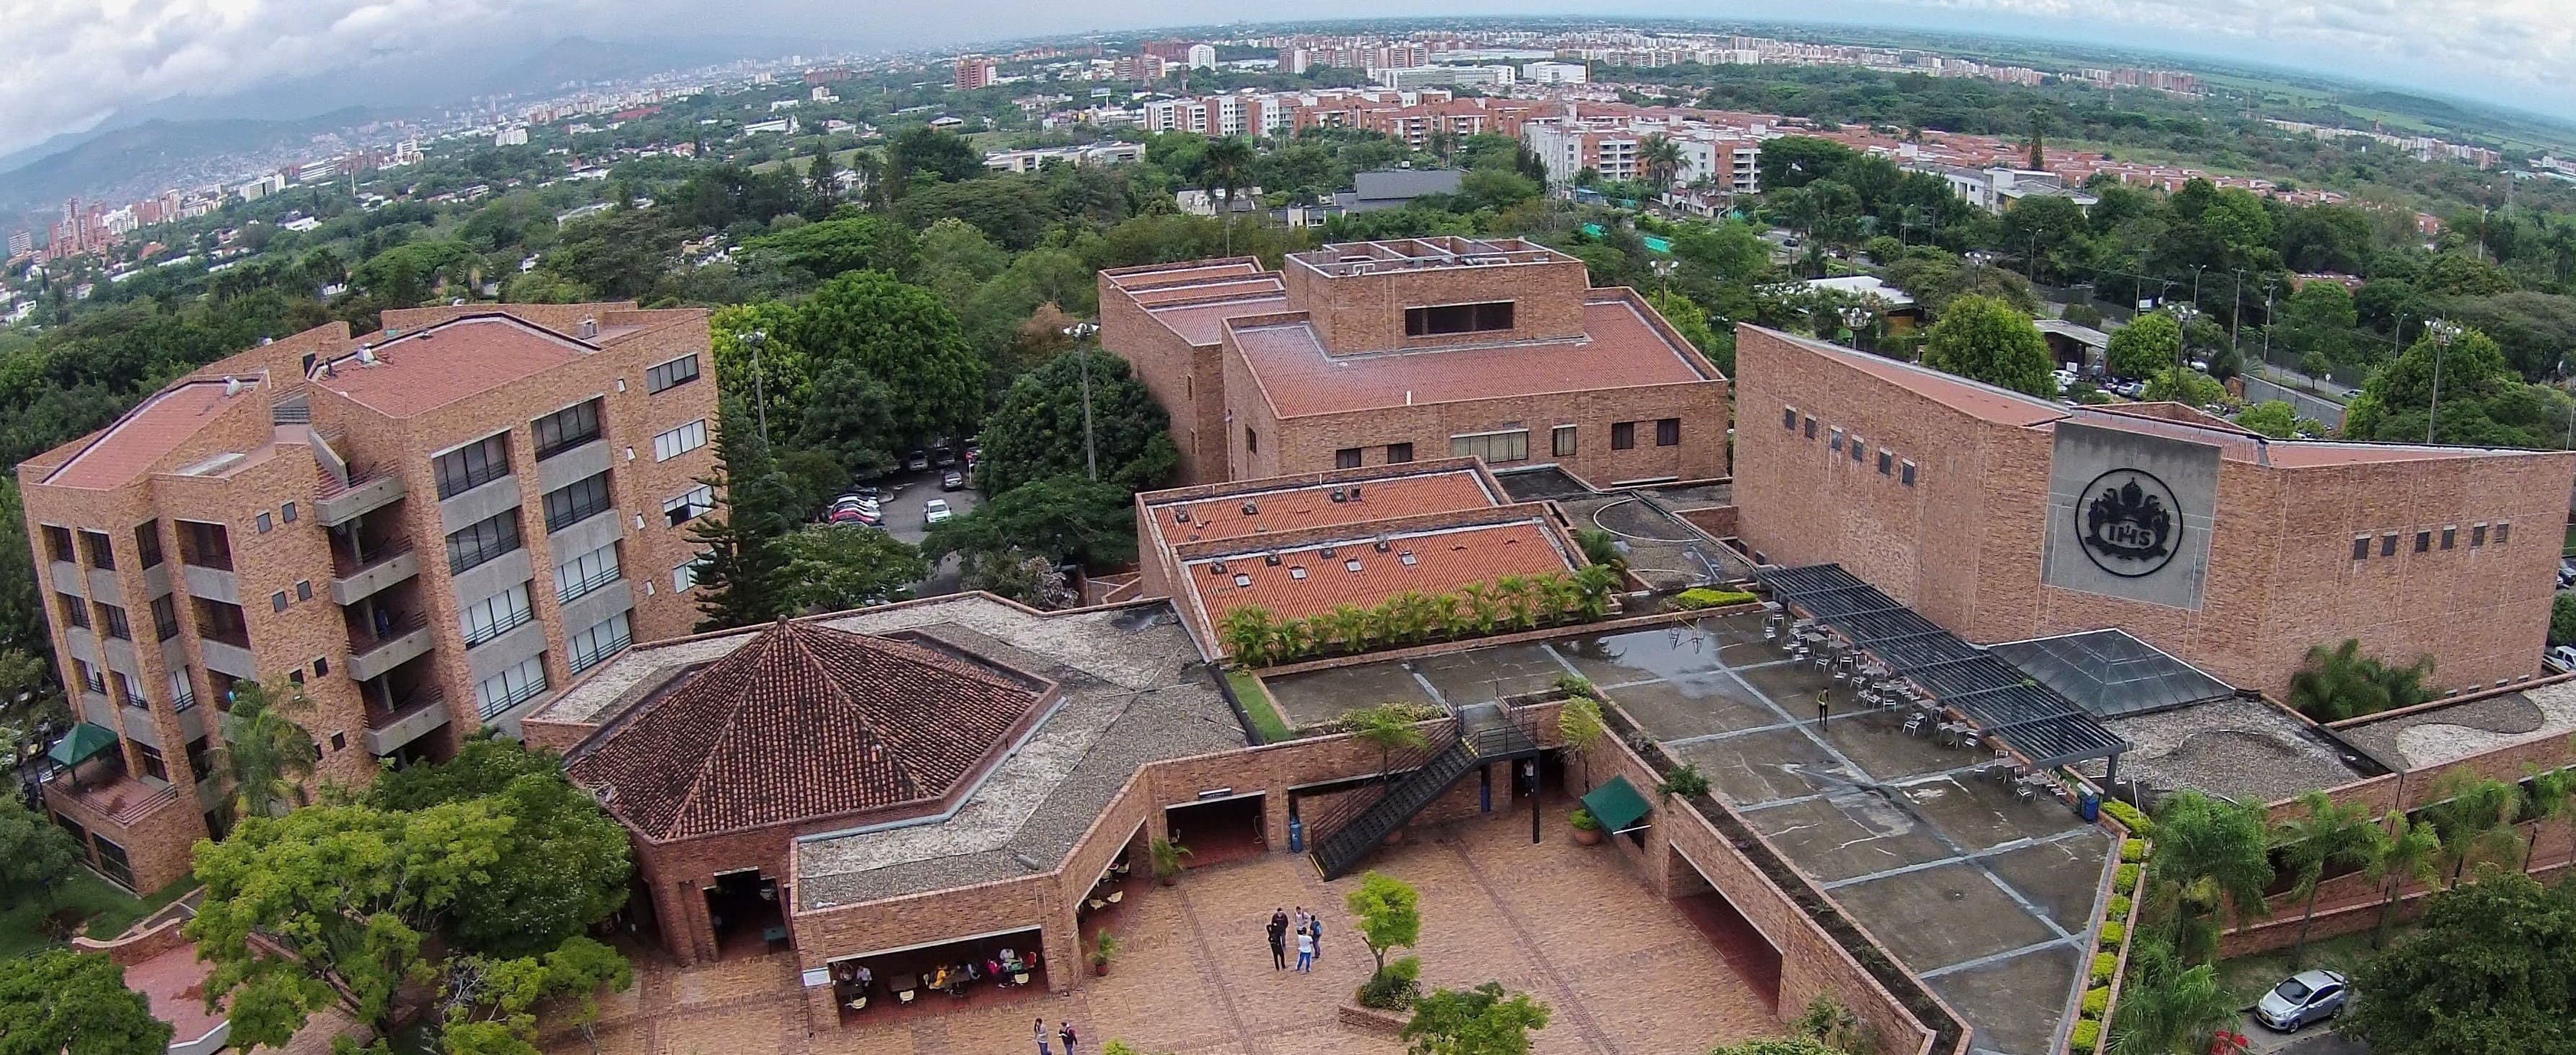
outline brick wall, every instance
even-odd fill
[[[1435,347],[1445,344],[1570,338],[1583,334],[1583,302],[1589,283],[1586,266],[1570,258],[1566,260],[1477,267],[1437,267],[1414,270],[1380,270],[1364,275],[1326,276],[1300,261],[1291,260],[1282,273],[1293,303],[1310,312],[1325,347],[1336,352]],[[1515,301],[1511,330],[1419,337],[1406,336],[1406,308],[1487,302]]]
[[[1167,411],[1172,438],[1182,454],[1176,480],[1183,485],[1229,479],[1223,441],[1222,377],[1213,345],[1195,346],[1157,318],[1111,280],[1112,272],[1103,272],[1097,277],[1100,312],[1100,346],[1128,361],[1157,403]]]

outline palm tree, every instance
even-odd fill
[[[1599,702],[1588,695],[1576,694],[1568,697],[1560,706],[1559,729],[1566,746],[1579,760],[1587,794],[1592,788],[1588,775],[1588,750],[1605,738],[1607,730]]]
[[[2428,657],[2408,667],[2392,667],[2377,658],[2362,654],[2358,640],[2348,639],[2335,646],[2314,645],[2291,681],[2289,702],[2297,710],[2323,723],[2419,704],[2434,697],[2426,685],[2434,666]]]
[[[1380,779],[1384,781],[1391,769],[1391,757],[1394,750],[1419,748],[1428,744],[1427,738],[1417,726],[1415,717],[1404,704],[1390,702],[1353,711],[1344,716],[1344,724],[1358,740],[1378,748],[1381,753]]]
[[[1366,650],[1370,613],[1354,604],[1342,604],[1323,617],[1323,622],[1332,639],[1346,651],[1357,652]]]
[[[1291,660],[1303,657],[1316,649],[1323,636],[1316,620],[1311,618],[1284,621],[1277,629],[1275,636],[1276,659]]]
[[[2522,815],[2531,818],[2532,827],[2523,857],[2522,870],[2528,873],[2536,848],[2536,841],[2542,827],[2553,821],[2565,821],[2576,817],[2576,769],[2555,769],[2529,772],[2524,793]]]
[[[1573,579],[1575,585],[1580,592],[1580,608],[1587,619],[1598,620],[1607,615],[1613,594],[1616,590],[1619,580],[1617,572],[1607,565],[1596,563],[1577,570]]]
[[[309,703],[299,693],[286,701],[275,701],[255,680],[235,682],[232,701],[222,723],[223,744],[217,766],[232,778],[237,817],[278,816],[298,790],[301,780],[313,774],[317,748],[312,735],[287,712],[309,710]]]
[[[2155,817],[2156,851],[2149,863],[2149,895],[2172,921],[2175,951],[2191,962],[2206,962],[2215,951],[2220,912],[2227,911],[2239,921],[2266,913],[2264,893],[2273,878],[2261,811],[2184,791],[2162,801]]]
[[[1656,133],[1643,138],[1638,149],[1638,162],[1647,179],[1659,196],[1669,191],[1685,161],[1678,142],[1663,134]]]
[[[2464,770],[2454,770],[2436,783],[2433,794],[2440,800],[2420,810],[2441,840],[2437,858],[2447,866],[2450,887],[2458,885],[2468,863],[2500,861],[2512,852],[2513,819],[2521,803],[2518,788],[2500,780],[2481,778]]]
[[[1458,594],[1444,593],[1429,597],[1425,608],[1427,633],[1442,636],[1453,636],[1472,624],[1466,601]]]
[[[2410,882],[2430,883],[2439,877],[2438,855],[2441,849],[2440,836],[2429,823],[2412,820],[2402,812],[2392,810],[2383,821],[2387,836],[2375,858],[2366,867],[2366,874],[2384,893],[2384,904],[2373,945],[2377,949],[2384,941],[2389,923],[2404,888]]]
[[[2325,871],[2336,866],[2363,868],[2375,860],[2388,836],[2361,804],[2338,805],[2321,791],[2310,791],[2299,798],[2307,814],[2284,821],[2274,828],[2275,845],[2283,850],[2292,873],[2298,878],[2291,895],[2305,903],[2292,961],[2294,968],[2303,958],[2304,946]]]
[[[1225,226],[1225,253],[1231,255],[1231,230],[1236,190],[1246,185],[1256,155],[1252,145],[1242,138],[1232,136],[1211,140],[1202,157],[1202,187],[1213,199],[1222,194],[1223,205],[1219,214]]]
[[[1219,621],[1219,637],[1228,652],[1244,667],[1265,666],[1277,641],[1279,626],[1269,611],[1259,606],[1244,606],[1227,612]]]
[[[2236,1020],[2242,1008],[2218,983],[2215,965],[2205,964],[2179,971],[2168,957],[2158,972],[2136,971],[2144,984],[2135,984],[2123,993],[2109,1050],[2115,1055],[2195,1055],[2206,1050],[2215,1031]]]
[[[1464,608],[1467,622],[1479,634],[1491,634],[1501,614],[1501,606],[1493,589],[1488,583],[1469,583],[1455,595]]]
[[[1534,625],[1536,612],[1532,581],[1528,577],[1515,574],[1498,576],[1493,583],[1496,600],[1506,609],[1512,622],[1525,627]]]
[[[1574,614],[1580,609],[1581,591],[1564,572],[1553,572],[1539,578],[1536,589],[1543,615],[1547,621],[1553,622]]]
[[[1608,566],[1614,570],[1625,570],[1628,563],[1626,555],[1619,551],[1617,537],[1607,530],[1587,529],[1576,532],[1576,539],[1588,564]]]

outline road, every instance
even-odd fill
[[[2236,1029],[2248,1038],[2252,1052],[2256,1055],[2367,1055],[2369,1048],[2358,1041],[2334,1031],[2332,1024],[2312,1025],[2294,1034],[2283,1034],[2257,1022],[2249,1011],[2243,1017]]]

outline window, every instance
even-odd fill
[[[73,537],[68,529],[46,524],[42,529],[48,555],[51,561],[70,563],[75,560]]]
[[[557,565],[555,569],[555,588],[559,602],[567,602],[617,580],[621,575],[616,544],[611,543]]]
[[[1795,430],[1797,425],[1798,412],[1792,407],[1784,407],[1782,418],[1784,430]]]
[[[108,637],[119,640],[132,640],[132,634],[127,612],[123,607],[112,605],[101,605],[100,609],[105,632]]]
[[[2397,554],[2398,542],[2398,533],[2390,532],[2382,535],[2380,550],[2380,557],[2392,557]]]
[[[85,600],[72,594],[57,593],[58,603],[64,614],[65,621],[72,627],[87,629],[91,626],[90,617]]]
[[[330,670],[330,664],[327,657],[317,657],[312,664],[314,673],[317,677],[329,675]]]
[[[2508,543],[2511,525],[2509,521],[2499,521],[2494,525],[2493,534],[2493,542],[2500,546]]]
[[[654,440],[656,461],[665,461],[704,446],[707,441],[706,421],[701,419],[657,435]]]
[[[2441,529],[2441,535],[2440,548],[2444,550],[2451,550],[2455,547],[2458,530],[2454,524]]]
[[[166,594],[152,599],[151,608],[157,641],[168,641],[177,635],[180,629],[175,596]]]
[[[1845,437],[1844,430],[1838,427],[1831,431],[1829,443],[1829,450],[1836,453],[1842,452],[1845,445]]]
[[[248,647],[246,624],[242,608],[235,604],[202,598],[193,598],[196,611],[197,635],[202,639],[219,641],[239,647]]]
[[[461,630],[467,648],[480,645],[529,622],[532,616],[529,583],[522,582],[501,593],[464,607],[459,617]]]
[[[1611,449],[1616,450],[1625,450],[1632,449],[1636,446],[1634,422],[1615,422],[1611,427]],[[1836,449],[1839,450],[1839,435],[1837,435]]]
[[[1245,432],[1246,447],[1248,452],[1258,453],[1258,437],[1256,431],[1247,425]]]
[[[697,379],[700,374],[699,358],[695,353],[648,368],[646,379],[648,393],[656,393]]]
[[[548,493],[543,499],[547,531],[558,531],[609,510],[612,500],[607,472],[603,472]]]
[[[2366,535],[2354,537],[2352,548],[2352,560],[2359,561],[2366,559],[2369,554],[2371,539]]]
[[[196,694],[188,668],[181,666],[170,672],[168,679],[171,696],[176,710],[184,711],[194,706],[196,702]]]
[[[1678,445],[1681,441],[1681,420],[1677,418],[1666,418],[1655,421],[1655,444],[1660,447]]]
[[[115,564],[109,537],[102,532],[83,530],[78,535],[88,566],[99,569],[114,570]]]
[[[168,770],[165,761],[157,749],[137,743],[135,750],[141,761],[142,770],[145,775],[165,781],[169,779]]]
[[[509,474],[507,435],[503,432],[438,456],[434,460],[438,497],[445,499]]]
[[[1816,439],[1818,427],[1817,421],[1811,416],[1806,416],[1804,420],[1803,434],[1806,439]]]
[[[1336,450],[1335,459],[1337,469],[1347,469],[1358,468],[1363,465],[1362,449],[1358,448],[1345,448]]]
[[[541,653],[479,683],[476,690],[479,714],[487,720],[545,691],[548,686]]]
[[[282,505],[280,512],[281,520],[285,523],[294,523],[299,519],[299,515],[296,503],[292,502],[287,502]]]
[[[2480,548],[2484,546],[2488,532],[2488,526],[2482,523],[2472,525],[2471,540],[2470,544],[2472,548]]]
[[[662,503],[668,527],[677,527],[709,512],[713,509],[712,487],[702,485]]]
[[[104,696],[107,690],[105,679],[99,670],[78,659],[73,661],[76,674],[87,691]]]
[[[2429,552],[2431,535],[2430,531],[2420,531],[2416,533],[2412,552],[2419,553]]]
[[[90,837],[94,845],[97,864],[102,875],[131,890],[134,882],[129,860],[123,848],[105,837],[94,834]]]
[[[459,573],[519,548],[522,543],[518,518],[518,510],[514,508],[448,535],[446,541],[451,574]]]
[[[600,400],[595,398],[537,419],[532,423],[536,457],[542,460],[601,438]]]
[[[228,528],[219,523],[181,520],[176,522],[179,531],[182,561],[188,565],[224,570],[232,570]]]
[[[1890,452],[1883,448],[1879,451],[1877,463],[1877,471],[1881,476],[1891,475],[1893,460]]]
[[[125,673],[118,671],[111,671],[110,676],[114,690],[114,697],[126,706],[141,708],[148,707],[148,698],[137,689],[132,680]]]
[[[1853,436],[1849,448],[1851,459],[1856,465],[1865,461],[1866,443],[1861,437]]]
[[[296,601],[310,601],[313,594],[311,581],[307,580],[299,580],[295,585]]]
[[[693,588],[697,580],[697,571],[703,556],[683,563],[673,568],[671,575],[674,592],[683,592]]]
[[[164,558],[157,520],[143,523],[134,529],[139,566],[146,569],[160,565]]]
[[[1553,427],[1551,435],[1551,448],[1553,456],[1562,458],[1576,456],[1578,448],[1578,428],[1574,425],[1560,425]]]
[[[1443,305],[1408,308],[1406,312],[1406,334],[1410,337],[1430,336],[1512,329],[1514,324],[1514,301]]]
[[[1290,569],[1290,576],[1293,580],[1297,580],[1301,581],[1307,578],[1308,574],[1307,569],[1301,566],[1292,566]]]
[[[1913,487],[1916,482],[1916,465],[1909,460],[1902,463],[1901,472],[1901,482],[1903,486]]]
[[[1511,462],[1526,460],[1528,456],[1528,433],[1524,430],[1451,436],[1451,457],[1471,456],[1478,457],[1489,463]]]
[[[199,781],[205,780],[211,772],[210,748],[206,737],[201,736],[186,745],[185,754],[193,778]]]
[[[288,597],[284,591],[278,591],[273,594],[271,599],[273,612],[284,612],[288,606]]]
[[[569,638],[567,642],[570,671],[577,673],[588,669],[632,643],[627,612],[620,612],[598,624]]]
[[[334,731],[329,738],[331,750],[335,752],[346,749],[347,744],[345,732]]]
[[[1409,442],[1388,444],[1386,450],[1386,461],[1390,464],[1408,463],[1415,460],[1414,445]]]
[[[255,515],[256,530],[260,533],[268,533],[274,529],[273,515],[267,511],[261,511]]]

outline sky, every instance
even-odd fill
[[[185,93],[214,98],[441,40],[466,48],[504,46],[579,34],[605,39],[683,39],[708,32],[708,13],[720,6],[728,32],[867,49],[966,44],[981,38],[1240,20],[1250,8],[1211,0],[985,0],[970,4],[924,4],[916,0],[526,0],[0,0],[0,154],[95,125],[118,112]],[[2569,0],[1729,0],[1725,3],[1649,0],[1305,0],[1291,8],[1261,9],[1294,18],[1491,15],[1676,16],[1738,20],[1824,21],[2113,44],[2318,71],[2496,102],[2576,120],[2576,23]]]

